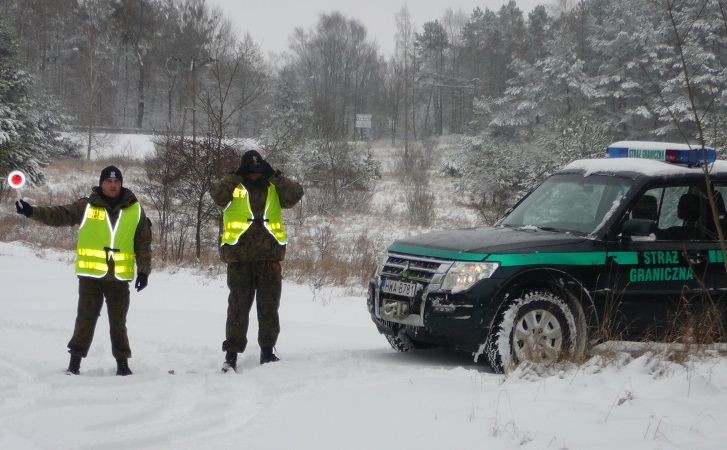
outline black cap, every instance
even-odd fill
[[[123,177],[121,171],[115,166],[111,165],[104,168],[101,173],[99,180],[99,186],[106,179],[112,178],[116,178],[123,184]]]
[[[249,173],[262,173],[265,171],[265,167],[262,163],[263,159],[259,152],[255,150],[249,150],[242,155],[241,161],[240,168],[242,172]]]

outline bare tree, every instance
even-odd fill
[[[402,68],[393,57],[388,62],[385,77],[385,90],[387,102],[392,146],[396,140],[398,125],[401,113],[401,104],[405,96],[404,85],[405,86]]]
[[[375,45],[367,39],[367,31],[359,21],[346,18],[337,11],[329,15],[322,14],[314,31],[307,32],[301,29],[296,30],[291,41],[291,49],[293,56],[291,63],[305,89],[310,93],[312,114],[313,135],[323,139],[338,139],[352,135],[355,114],[365,107],[375,92],[373,74],[379,70],[377,51]]]
[[[217,39],[213,42],[211,51],[212,57],[209,73],[209,81],[200,94],[201,107],[207,116],[209,133],[216,141],[216,148],[221,149],[223,140],[228,136],[228,129],[234,117],[263,94],[266,88],[267,76],[259,48],[248,34],[241,43],[237,41],[228,22],[223,22],[222,28],[216,33]]]
[[[401,67],[404,83],[403,107],[404,129],[404,150],[405,158],[408,154],[409,146],[409,130],[415,130],[415,117],[413,71],[414,43],[414,28],[408,8],[405,4],[395,16],[397,32],[396,37],[396,49],[395,58],[397,62]],[[411,107],[411,118],[408,115]]]
[[[123,43],[129,46],[135,57],[138,72],[137,87],[137,112],[135,124],[136,128],[142,128],[145,109],[145,87],[148,75],[147,62],[147,56],[151,45],[153,32],[159,25],[156,17],[160,7],[159,2],[154,0],[113,0],[113,11],[112,16],[116,24]]]
[[[100,0],[86,0],[83,5],[80,21],[81,30],[75,51],[75,63],[72,67],[76,71],[80,84],[80,91],[83,101],[81,118],[85,123],[87,142],[87,153],[86,157],[90,160],[96,125],[96,117],[100,115],[97,110],[100,104],[100,95],[103,91],[108,80],[107,72],[110,65],[108,48],[110,44],[107,22],[110,12],[107,2]]]
[[[183,168],[179,159],[176,154],[175,141],[169,134],[157,137],[155,144],[155,150],[154,155],[145,161],[146,179],[141,182],[141,190],[157,215],[156,225],[159,237],[155,239],[158,243],[162,261],[179,260],[174,256],[181,256],[173,251],[174,247],[178,248],[182,245],[173,237],[174,229],[185,223],[185,209],[178,194],[183,173]]]

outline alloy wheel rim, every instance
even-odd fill
[[[537,309],[528,312],[518,319],[513,334],[513,345],[515,356],[519,362],[527,361],[551,363],[556,361],[560,358],[563,344],[563,331],[560,323],[553,313],[544,309]]]

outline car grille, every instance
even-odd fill
[[[381,276],[403,278],[413,281],[428,284],[432,281],[435,275],[444,273],[451,264],[449,261],[442,261],[431,259],[392,254],[389,255],[381,271]]]
[[[431,285],[441,284],[444,276],[453,263],[452,261],[440,260],[424,257],[406,255],[394,253],[389,253],[383,267],[378,271],[381,279],[392,279],[407,283],[415,283],[420,286],[415,297],[409,297],[397,294],[380,292],[375,308],[379,308],[389,302],[394,302],[399,305],[404,304],[408,305],[411,314],[400,321],[396,319],[393,323],[423,326],[423,313],[424,299],[428,290]],[[386,317],[379,316],[379,309],[377,309],[377,316],[384,321]]]

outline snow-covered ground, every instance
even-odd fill
[[[334,288],[314,298],[309,288],[285,283],[281,309],[282,331],[277,348],[283,361],[259,367],[254,312],[249,335],[253,344],[241,357],[239,374],[220,374],[227,293],[223,278],[185,271],[153,273],[147,290],[133,294],[128,326],[134,356],[130,362],[134,376],[116,378],[104,307],[89,356],[83,362],[80,376],[64,375],[68,357],[65,346],[71,334],[76,306],[77,282],[72,272],[71,253],[38,251],[16,243],[0,243],[0,448],[5,449],[418,449],[721,449],[727,440],[727,361],[716,356],[679,365],[648,356],[632,359],[623,353],[605,360],[595,357],[579,368],[567,368],[548,375],[522,369],[507,379],[471,362],[469,355],[436,350],[407,354],[394,353],[370,323],[363,298],[346,296]]]
[[[137,134],[94,133],[92,140],[92,146],[91,157],[93,160],[114,158],[137,159],[142,159],[153,154],[154,150],[153,135]],[[62,134],[77,143],[80,150],[81,154],[85,155],[87,151],[87,135],[81,132],[70,132]]]

